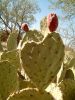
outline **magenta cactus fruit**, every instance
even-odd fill
[[[26,32],[28,32],[29,31],[28,24],[24,23],[21,25],[21,29],[22,29]]]
[[[56,30],[58,26],[58,18],[56,14],[52,13],[48,15],[47,18],[47,25],[50,31],[51,32],[57,31]]]

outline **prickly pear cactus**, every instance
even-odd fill
[[[63,100],[74,100],[75,98],[75,80],[67,79],[63,81],[59,84],[59,86],[63,96]]]
[[[16,32],[14,32],[10,34],[7,41],[7,49],[8,51],[13,50],[17,48],[17,39],[18,33]]]
[[[40,22],[40,29],[43,35],[44,35],[48,33],[49,31],[48,27],[47,26],[47,16],[46,16],[43,18],[42,19]],[[43,34],[43,33],[44,33],[45,34]]]
[[[35,88],[34,84],[30,81],[26,80],[21,80],[23,79],[19,78],[19,88],[20,90],[28,87]]]
[[[17,71],[16,67],[11,64],[10,62],[6,61],[1,61],[0,64],[0,92],[2,100],[6,100],[7,97],[12,93],[16,91],[17,91],[19,86],[18,87],[19,83],[18,85]]]
[[[41,91],[41,93],[38,89],[34,88],[25,88],[27,89],[20,90],[19,94],[18,92],[9,97],[7,100],[54,100],[52,96],[48,93],[44,91]]]
[[[68,59],[66,63],[63,63],[63,66],[61,66],[62,70],[60,70],[57,76],[58,76],[58,82],[60,82],[65,79],[69,78],[70,79],[75,79],[75,58],[71,58],[69,61]]]
[[[33,41],[37,42],[41,41],[44,37],[39,31],[35,30],[28,30],[30,31],[26,32],[26,34],[23,39],[21,45],[25,42],[28,41]]]
[[[19,54],[18,50],[11,50],[13,51],[8,51],[3,53],[1,56],[1,60],[6,60],[10,61],[13,65],[15,65],[17,69],[21,67]]]
[[[21,54],[21,58],[23,62],[23,66],[25,70],[25,71],[29,77],[35,84],[38,88],[40,88],[45,89],[53,79],[55,77],[59,70],[61,66],[62,60],[63,62],[64,52],[64,46],[62,41],[59,35],[59,34],[54,32],[54,33],[49,34],[41,41],[43,42],[29,42],[25,43],[22,47]]]

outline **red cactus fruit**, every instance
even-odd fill
[[[26,32],[28,32],[29,31],[28,24],[24,23],[21,25],[21,29],[22,29]]]
[[[52,13],[48,15],[47,18],[47,25],[50,31],[51,32],[57,31],[56,30],[58,26],[58,18],[56,14]]]

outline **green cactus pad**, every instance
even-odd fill
[[[39,91],[35,88],[29,88],[21,90],[19,93],[16,93],[8,98],[7,100],[54,100],[52,96],[48,93],[44,91],[45,92],[41,92]]]
[[[7,50],[10,50],[8,51],[13,50],[17,48],[17,39],[18,33],[14,32],[16,33],[11,33],[8,38],[7,43]]]
[[[17,71],[16,67],[11,64],[9,64],[11,63],[7,61],[4,61],[0,62],[0,92],[2,99],[2,100],[6,100],[7,97],[12,93],[16,91],[17,91],[19,86],[17,85],[19,85],[17,75]]]
[[[62,92],[63,98],[63,100],[75,100],[75,80],[67,79],[63,81],[59,84],[59,86]]]
[[[20,68],[21,67],[20,63],[20,59],[18,50],[11,50],[13,51],[4,52],[1,56],[1,60],[7,60],[11,62],[12,64],[16,66],[16,68]]]
[[[21,52],[21,58],[23,62],[23,66],[25,70],[25,71],[29,77],[36,85],[37,86],[39,87],[37,88],[46,88],[56,75],[58,72],[61,66],[62,60],[63,62],[64,52],[64,46],[60,37],[58,33],[50,33],[52,34],[48,34],[47,37],[44,38],[42,42],[36,42],[38,43],[32,42],[28,43],[28,42],[23,45]]]
[[[44,36],[38,31],[36,30],[29,30],[24,37],[22,41],[22,42],[21,46],[24,42],[29,41],[33,41],[31,40],[38,42],[42,40]]]

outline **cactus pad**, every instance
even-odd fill
[[[19,79],[19,88],[20,90],[28,87],[34,88],[35,87],[33,83],[30,81]]]
[[[59,84],[59,86],[62,92],[63,96],[63,100],[75,100],[75,80],[67,79],[63,81]]]
[[[16,68],[20,68],[21,67],[20,64],[20,59],[18,50],[11,50],[13,51],[4,52],[1,56],[1,60],[7,60],[11,62],[12,64],[16,66]]]
[[[12,33],[11,33],[8,38],[7,43],[7,50],[10,50],[8,51],[13,50],[17,48],[17,39],[18,33],[16,32]]]
[[[48,93],[44,91],[45,92],[41,92],[39,91],[35,88],[28,88],[26,89],[20,90],[20,92],[18,93],[16,93],[8,98],[7,100],[54,100],[52,96]]]
[[[41,20],[40,25],[40,29],[42,33],[45,33],[49,32],[49,30],[47,26],[47,17],[46,16]],[[46,34],[42,34],[44,35]]]
[[[25,70],[25,71],[29,77],[36,85],[37,86],[39,87],[37,88],[46,88],[56,75],[58,72],[61,66],[62,61],[64,56],[64,46],[60,37],[58,33],[50,33],[52,34],[48,34],[41,42],[28,42],[24,44],[26,45],[23,45],[21,52],[21,58],[23,62],[23,66]]]
[[[22,44],[27,41],[33,41],[31,40],[38,42],[43,39],[43,36],[39,31],[35,30],[29,30],[24,37],[22,41]]]
[[[2,99],[2,100],[6,100],[7,97],[12,93],[18,90],[18,83],[17,72],[16,67],[11,64],[9,64],[11,63],[7,61],[4,61],[0,62],[0,92]]]

